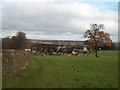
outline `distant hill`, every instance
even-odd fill
[[[68,40],[45,40],[33,39],[29,39],[30,41],[37,42],[44,42],[56,44],[62,44],[75,45],[83,45],[84,43],[84,41],[80,41]]]

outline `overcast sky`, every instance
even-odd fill
[[[86,0],[63,0],[46,0],[37,2],[39,1],[37,0],[29,0],[29,2],[21,0],[15,1],[17,0],[10,0],[8,3],[7,0],[3,0],[5,1],[2,4],[2,37],[4,37],[14,35],[19,31],[22,31],[26,33],[28,39],[29,38],[34,39],[53,40],[83,40],[82,36],[87,29],[89,29],[89,25],[92,23],[103,24],[105,25],[105,29],[104,31],[109,33],[110,34],[113,41],[118,41],[118,4],[117,0],[116,0],[109,2],[108,0],[104,0],[104,2],[102,2],[95,0],[94,2]]]

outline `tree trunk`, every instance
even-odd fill
[[[99,57],[97,51],[98,53],[98,48],[97,41],[95,41],[95,57]]]
[[[95,56],[98,57],[99,57],[97,53],[98,52],[97,47],[95,51]]]

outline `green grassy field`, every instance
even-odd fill
[[[99,53],[100,57],[99,58],[95,58],[94,54],[91,54],[87,56],[89,57],[77,56],[32,56],[31,64],[24,70],[23,71],[19,71],[17,74],[6,77],[8,78],[3,79],[3,88],[113,88],[118,87],[118,53],[115,51],[100,51]]]

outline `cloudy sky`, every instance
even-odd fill
[[[24,0],[10,0],[9,2],[6,0],[3,1],[5,2],[2,2],[2,36],[0,37],[4,37],[14,35],[19,31],[22,31],[26,33],[27,38],[34,39],[53,40],[83,40],[83,35],[86,30],[89,29],[89,25],[92,23],[103,24],[105,25],[105,29],[104,31],[109,33],[110,34],[113,41],[118,41],[118,4],[117,0],[108,0],[104,0],[104,2],[100,2],[100,0],[94,0],[94,2],[93,2],[89,0],[45,0],[41,1],[35,0],[29,0],[29,2]]]

